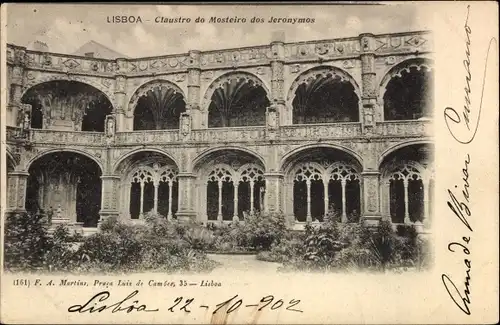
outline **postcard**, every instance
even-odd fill
[[[0,188],[2,262],[0,320],[6,324],[475,324],[499,322],[499,207],[498,5],[493,2],[380,2],[240,4],[6,4],[1,7],[1,63]]]

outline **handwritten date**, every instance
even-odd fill
[[[137,300],[131,300],[140,292],[136,289],[124,299],[112,304],[105,304],[111,295],[109,291],[103,291],[96,294],[83,304],[79,304],[73,305],[68,308],[68,312],[73,313],[89,313],[102,312],[110,309],[112,313],[121,312],[159,312],[159,308],[149,310],[146,304],[142,304]],[[236,295],[231,298],[215,305],[212,314],[225,311],[227,315],[242,307],[258,307],[259,312],[269,306],[269,310],[276,310],[282,308],[288,311],[297,312],[304,312],[297,307],[302,300],[292,299],[286,304],[282,299],[275,300],[274,295],[269,295],[262,298],[258,303],[252,304],[247,304],[243,305],[243,300]],[[195,299],[191,298],[177,297],[167,311],[173,312],[178,311],[189,313],[195,308],[202,308],[206,310],[211,307],[207,305],[195,305]]]

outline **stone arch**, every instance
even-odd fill
[[[426,141],[412,141],[398,144],[391,147],[384,152],[381,157],[379,167],[381,178],[380,182],[381,212],[383,216],[390,217],[393,223],[406,223],[423,222],[426,226],[431,218],[432,212],[433,199],[431,193],[434,189],[433,160],[433,153],[434,145]]]
[[[388,69],[381,79],[379,87],[379,104],[383,109],[383,114],[384,120],[388,120],[409,119],[410,118],[397,118],[398,114],[392,111],[397,111],[396,107],[405,106],[407,112],[414,106],[417,111],[415,114],[424,116],[431,115],[433,110],[430,103],[433,101],[433,89],[432,85],[433,81],[433,60],[426,58],[411,58],[402,61]],[[404,104],[393,104],[387,100],[387,96],[394,101],[398,98],[393,94],[401,95],[404,100],[409,101]],[[402,80],[399,86],[398,90],[393,90],[397,85],[398,80]],[[412,100],[410,95],[419,96],[416,99]],[[412,74],[415,76],[410,79],[405,79]],[[406,95],[401,92],[405,90],[410,93]],[[422,73],[418,79],[419,74]]]
[[[27,168],[28,174],[25,197],[27,210],[33,212],[44,209],[45,211],[52,210],[52,218],[60,217],[67,218],[73,223],[77,222],[87,227],[97,227],[102,200],[102,178],[103,173],[102,166],[92,157],[82,151],[70,150],[47,150],[36,156]]]
[[[282,158],[280,162],[280,169],[282,172],[286,172],[288,163],[296,155],[309,149],[324,148],[329,148],[345,152],[346,153],[354,158],[360,166],[363,166],[363,157],[351,149],[341,145],[335,144],[329,144],[323,143],[321,144],[308,144],[300,146],[286,153]]]
[[[155,79],[147,82],[138,87],[134,92],[129,101],[127,113],[127,117],[132,119],[133,129],[138,130],[178,129],[181,115],[186,109],[187,98],[183,90],[175,83],[171,81],[163,79]]]
[[[227,127],[250,126],[264,126],[266,121],[266,110],[270,106],[271,96],[269,89],[261,79],[253,74],[245,71],[237,71],[224,74],[216,79],[210,84],[205,93],[202,104],[203,124],[209,127]]]
[[[120,188],[118,195],[120,204],[120,214],[127,218],[136,219],[143,218],[144,215],[150,212],[161,215],[169,219],[173,218],[178,210],[179,190],[179,183],[177,177],[179,170],[178,164],[174,158],[164,151],[157,149],[152,149],[142,148],[127,153],[121,156],[113,166],[114,174],[119,176]]]
[[[271,99],[271,94],[270,89],[263,79],[252,73],[247,71],[234,71],[225,73],[213,80],[207,88],[203,97],[201,110],[208,111],[210,104],[212,96],[215,90],[223,85],[227,80],[236,79],[245,79],[251,81],[260,86],[264,89],[269,99]]]
[[[121,166],[127,159],[135,154],[142,152],[155,152],[163,155],[170,159],[175,165],[176,168],[179,168],[180,165],[177,159],[171,154],[163,150],[156,148],[139,148],[134,150],[133,150],[123,154],[118,158],[111,168],[112,174],[118,174],[122,166]]]
[[[161,79],[154,79],[146,82],[137,87],[132,94],[128,103],[128,116],[132,116],[135,109],[138,101],[140,97],[144,96],[149,91],[159,86],[163,85],[167,87],[172,89],[183,96],[183,98],[187,98],[184,92],[176,83],[169,80]]]
[[[410,68],[414,67],[420,70],[423,66],[432,71],[434,63],[432,59],[421,57],[423,58],[412,58],[406,59],[389,68],[384,72],[379,84],[380,98],[382,98],[385,91],[385,88],[392,77],[396,76],[400,76],[403,71],[409,72]]]
[[[24,165],[24,170],[28,170],[33,163],[34,162],[40,158],[48,154],[59,152],[66,152],[80,154],[94,161],[99,167],[102,174],[106,173],[105,172],[105,169],[103,163],[98,159],[90,153],[80,149],[72,148],[66,148],[62,149],[58,148],[53,148],[55,149],[49,149],[39,152],[34,156],[29,159]]]
[[[421,139],[417,140],[405,141],[394,145],[388,148],[382,152],[380,156],[378,161],[378,165],[379,169],[388,156],[400,149],[409,146],[422,144],[423,145],[433,145],[433,143],[429,140],[422,140]]]
[[[263,195],[266,183],[264,177],[265,161],[261,156],[249,149],[229,146],[230,147],[219,147],[206,150],[197,156],[193,161],[193,172],[197,176],[196,187],[196,205],[200,208],[201,220],[218,222],[243,219],[245,213],[250,213],[263,207]]]
[[[288,91],[287,98],[287,104],[291,108],[293,99],[295,95],[297,89],[301,84],[306,83],[309,79],[314,78],[318,75],[321,75],[325,77],[330,76],[328,75],[339,77],[343,81],[347,81],[351,83],[359,100],[361,100],[361,91],[359,86],[353,76],[346,71],[340,68],[334,66],[324,65],[313,67],[304,71],[300,72],[298,76],[294,80],[291,85]]]
[[[61,74],[59,75],[47,75],[37,78],[28,81],[23,87],[23,91],[21,99],[29,89],[40,84],[52,81],[74,81],[83,83],[93,87],[105,94],[108,99],[114,108],[116,105],[113,93],[109,86],[107,86],[92,79],[87,77],[78,75]],[[110,86],[114,81],[115,80],[110,80]],[[107,78],[102,78],[103,81]]]
[[[266,168],[266,161],[263,156],[258,153],[257,152],[250,149],[236,146],[217,146],[219,147],[210,148],[205,150],[196,156],[192,161],[192,167],[194,170],[203,159],[211,154],[222,150],[237,151],[241,151],[246,153],[256,158],[261,163],[264,168]]]
[[[360,176],[362,169],[362,161],[360,156],[348,149],[332,145],[314,144],[299,147],[286,154],[282,159],[280,170],[284,175],[285,189],[283,206],[286,214],[299,222],[303,222],[316,220],[321,221],[332,213],[335,218],[339,217],[339,221],[345,222],[349,221],[358,222],[360,215],[362,198],[361,181]]]
[[[21,98],[21,102],[29,107],[25,113],[29,114],[29,118],[32,128],[53,128],[68,130],[78,130],[104,132],[104,127],[106,116],[112,113],[115,107],[114,98],[111,92],[100,84],[87,78],[76,76],[65,76],[54,75],[47,76],[25,85]]]

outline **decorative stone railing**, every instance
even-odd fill
[[[152,130],[142,131],[120,132],[116,133],[115,142],[117,144],[139,144],[162,143],[170,143],[179,141],[179,130],[175,129],[176,130]]]
[[[73,145],[71,144],[80,145],[100,145],[105,143],[105,137],[104,133],[98,132],[76,131],[42,130],[44,129],[31,129],[29,138],[30,142],[35,143],[58,144]]]
[[[200,130],[193,130],[191,134],[190,140],[194,142],[213,142],[217,143],[232,142],[250,142],[255,141],[262,140],[266,139],[265,127],[261,126],[251,126],[247,127],[242,127],[220,128],[212,128]]]
[[[377,122],[373,132],[367,133],[363,132],[361,122],[347,122],[326,124],[302,124],[282,126],[274,132],[270,132],[263,126],[196,129],[185,135],[181,135],[178,129],[168,130],[156,130],[121,132],[116,133],[114,138],[107,138],[105,134],[100,132],[72,131],[67,131],[32,129],[27,133],[23,133],[20,128],[7,127],[7,141],[29,141],[34,143],[78,145],[103,145],[107,144],[122,145],[183,143],[247,143],[270,140],[291,141],[300,141],[346,139],[369,136],[370,137],[411,137],[432,136],[432,120],[407,120],[403,121],[393,121]]]
[[[425,120],[412,120],[392,121],[388,121],[380,122],[376,123],[376,134],[382,136],[392,136],[396,137],[405,136],[432,136],[432,120],[427,119]]]
[[[348,138],[358,137],[362,135],[361,123],[355,122],[350,122],[346,123],[322,124],[306,124],[283,126],[280,129],[280,138],[284,140],[306,140],[325,139]]]

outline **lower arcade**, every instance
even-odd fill
[[[30,212],[50,211],[54,219],[63,218],[73,225],[92,228],[97,227],[103,213],[103,204],[117,208],[114,214],[123,219],[140,220],[149,212],[170,219],[175,219],[189,211],[188,216],[202,223],[244,221],[245,215],[261,212],[279,211],[285,214],[289,225],[294,226],[309,222],[324,222],[326,217],[337,217],[339,222],[361,222],[364,217],[374,215],[380,218],[389,218],[395,224],[417,224],[428,225],[432,214],[432,196],[434,177],[431,161],[432,144],[409,144],[382,156],[378,171],[366,173],[358,157],[346,151],[332,147],[320,146],[303,150],[284,156],[278,172],[266,169],[266,161],[242,149],[224,149],[216,150],[195,159],[191,162],[192,170],[188,173],[182,172],[174,159],[157,151],[141,150],[131,154],[115,164],[114,175],[103,175],[101,165],[91,158],[81,153],[60,150],[42,155],[31,162],[28,170],[25,201],[25,209]],[[378,190],[367,189],[373,179],[378,183]],[[370,213],[372,203],[379,204],[379,212]],[[107,195],[103,195],[103,184],[111,190]],[[109,186],[109,178],[113,179],[113,185]],[[11,172],[14,167],[10,163],[8,168]],[[377,198],[365,198],[374,194]]]

